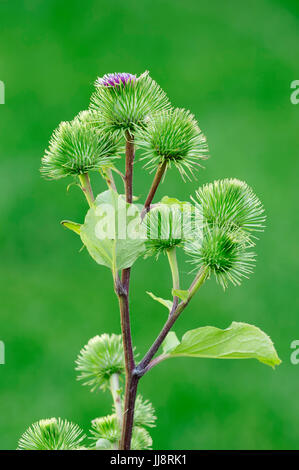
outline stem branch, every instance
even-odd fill
[[[84,174],[79,175],[79,179],[81,187],[82,190],[85,196],[90,207],[92,207],[95,199],[94,198],[94,197],[91,185],[88,173],[84,173]]]
[[[172,275],[173,286],[173,290],[176,290],[180,288],[179,279],[179,273],[176,254],[176,247],[167,250],[167,254],[170,267]],[[173,301],[172,312],[175,310],[178,304],[178,297],[174,295],[173,297]]]
[[[113,171],[109,168],[105,170],[105,174],[104,176],[106,180],[108,188],[109,188],[116,192],[117,194],[117,190],[116,186],[112,172]]]
[[[141,216],[142,220],[148,211],[149,213],[151,203],[155,195],[157,189],[163,176],[166,169],[167,163],[165,160],[162,164],[160,164],[157,170],[149,192],[146,200],[144,206]]]
[[[119,374],[115,373],[111,375],[110,380],[110,390],[112,395],[116,413],[120,426],[122,425],[122,419],[123,417],[121,400],[119,390],[120,389],[119,382]]]
[[[132,203],[133,193],[133,164],[135,155],[134,146],[134,136],[128,131],[126,131],[126,153],[125,176],[125,186],[126,200],[128,203]]]
[[[140,377],[146,373],[149,369],[147,367],[161,345],[171,328],[182,312],[187,306],[197,291],[205,281],[207,277],[207,269],[202,269],[197,275],[191,285],[189,289],[189,295],[186,301],[182,301],[171,313],[159,334],[153,344],[145,355],[141,361],[137,366],[135,370],[137,375]]]

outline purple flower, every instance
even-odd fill
[[[97,79],[95,84],[98,86],[115,87],[120,85],[121,84],[125,85],[128,82],[135,81],[136,79],[136,75],[133,75],[129,73],[110,73],[112,74],[107,74],[102,77]]]

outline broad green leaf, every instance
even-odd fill
[[[85,218],[85,221],[81,228],[80,233],[81,238],[89,253],[95,260],[99,264],[104,265],[110,268],[114,271],[130,267],[144,251],[144,239],[141,228],[140,221],[140,215],[135,205],[126,203],[124,197],[111,190],[107,190],[97,196],[94,206],[89,209]]]
[[[188,290],[185,290],[173,289],[172,292],[173,295],[184,301],[184,302],[188,300],[189,294],[190,294]]]
[[[181,201],[175,198],[171,198],[167,196],[165,196],[161,199],[160,203],[162,204],[173,205],[177,205],[181,207],[182,208],[187,205],[191,206],[191,204],[189,202],[185,201]]]
[[[218,328],[209,326],[191,330],[184,334],[182,340],[178,346],[170,352],[170,357],[179,356],[184,356],[208,358],[233,359],[248,359],[253,358],[263,363],[273,367],[280,364],[280,360],[271,340],[265,333],[255,326],[244,323],[233,322],[229,328],[222,330]]]
[[[180,343],[175,333],[176,332],[169,332],[163,342],[162,345],[163,352],[164,354],[168,354],[177,347]]]
[[[62,225],[70,230],[75,232],[76,233],[80,235],[81,224],[65,220],[61,222]]]
[[[155,300],[163,305],[169,310],[173,309],[172,308],[172,301],[164,299],[160,297],[155,296],[152,292],[147,291],[147,294],[153,298]]]

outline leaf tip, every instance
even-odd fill
[[[75,232],[76,233],[80,235],[81,224],[73,222],[66,220],[64,220],[59,223],[68,229]]]

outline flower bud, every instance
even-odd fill
[[[247,277],[252,271],[255,259],[255,254],[248,251],[247,239],[240,230],[237,237],[235,232],[228,229],[224,226],[220,227],[216,225],[212,226],[206,225],[203,230],[203,236],[201,241],[194,241],[185,245],[185,251],[191,258],[191,262],[196,266],[195,270],[207,270],[208,276],[215,275],[217,281],[221,284],[223,288],[227,287],[229,282],[235,285],[240,285],[242,278]]]
[[[18,446],[18,450],[77,450],[81,448],[81,443],[85,436],[82,431],[77,425],[60,418],[53,418],[49,419],[43,419],[33,424],[22,436],[19,441]]]
[[[199,127],[193,115],[188,110],[178,109],[165,110],[159,113],[155,114],[148,124],[146,128],[138,130],[136,137],[136,145],[142,149],[143,157],[147,162],[145,166],[149,168],[153,169],[166,162],[168,167],[175,166],[183,177],[187,176],[193,173],[194,168],[201,166],[202,160],[207,158],[208,147],[206,139]]]
[[[155,81],[146,72],[138,77],[129,73],[114,73],[105,75],[101,78],[98,78],[95,83],[95,91],[91,98],[90,108],[100,113],[99,120],[99,125],[109,131],[114,132],[118,132],[131,131],[135,130],[135,126],[144,126],[148,121],[150,115],[157,112],[170,107],[169,101],[165,93]]]
[[[80,175],[97,170],[110,164],[120,151],[118,140],[105,132],[97,132],[93,114],[85,111],[77,116],[72,122],[62,122],[52,135],[48,149],[42,159],[41,173],[44,177],[52,179],[59,179],[63,177]]]
[[[87,345],[81,350],[76,362],[76,369],[80,374],[77,380],[82,380],[84,384],[90,386],[92,391],[99,389],[106,390],[109,386],[110,377],[114,374],[124,374],[124,357],[121,336],[113,334],[112,335],[104,334],[90,339]]]

